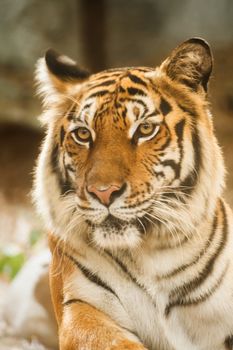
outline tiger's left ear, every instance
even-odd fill
[[[62,55],[51,49],[50,49],[45,53],[45,57],[38,60],[36,70],[36,82],[38,86],[38,94],[42,96],[43,102],[45,106],[49,106],[55,103],[59,103],[64,99],[67,94],[69,95],[75,87],[77,87],[90,76],[90,73],[87,71],[78,67],[75,61],[66,56]]]
[[[199,86],[202,86],[206,92],[209,78],[212,71],[213,61],[212,53],[208,44],[206,41],[200,38],[191,38],[183,43],[173,50],[170,56],[164,61],[160,67],[161,70],[165,73],[172,79],[184,84],[196,91]]]

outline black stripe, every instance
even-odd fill
[[[170,302],[166,309],[167,316],[170,312],[172,307],[182,305],[182,299],[186,297],[189,293],[197,289],[209,276],[212,273],[216,259],[218,258],[225,247],[228,235],[228,226],[226,216],[225,207],[221,201],[221,210],[223,217],[223,223],[222,236],[218,246],[215,252],[208,259],[204,267],[197,277],[190,281],[185,283],[171,292],[169,298]],[[216,230],[218,227],[216,224]]]
[[[146,103],[145,102],[141,100],[136,98],[132,99],[128,98],[130,99],[125,99],[128,101],[132,101],[137,103],[141,105],[141,107],[142,105],[144,109],[143,114],[140,115],[141,118],[145,116],[146,115],[148,111],[148,107]]]
[[[66,151],[69,157],[72,157],[77,155],[77,152]]]
[[[135,95],[146,96],[146,94],[143,90],[136,88],[131,87],[127,88],[127,91],[129,94],[134,96]]]
[[[194,189],[198,181],[199,175],[200,170],[202,162],[202,154],[200,138],[198,132],[197,125],[196,127],[195,122],[192,129],[192,145],[194,152],[194,164],[193,169],[181,183],[180,185],[183,192],[186,193],[191,193]]]
[[[70,121],[74,119],[75,119],[76,104],[75,102],[74,104],[70,110],[68,112],[66,116],[67,116],[67,120]]]
[[[87,104],[82,108],[82,112],[83,111],[89,108],[92,104],[92,102]]]
[[[63,176],[58,163],[60,162],[58,161],[59,155],[59,148],[58,144],[55,144],[52,149],[51,156],[51,160],[50,162],[53,173],[56,175],[58,183],[60,189],[60,193],[61,195],[65,195],[68,191],[73,190],[73,187],[68,178],[67,176],[64,180],[64,176]]]
[[[77,299],[73,298],[75,299],[70,299],[62,303],[64,304],[61,305],[66,306],[67,306],[74,303],[83,303],[85,302],[80,299]]]
[[[145,102],[139,99],[135,98],[120,97],[119,100],[123,105],[126,102],[134,102],[139,104],[143,106],[144,108],[143,115],[142,113],[141,117],[144,117],[147,112],[148,112],[148,108]]]
[[[224,342],[224,347],[225,345],[226,350],[233,350],[233,335],[231,335],[227,337]]]
[[[177,163],[173,160],[172,159],[168,160],[162,161],[159,163],[165,167],[168,166],[174,171],[175,175],[175,177],[176,179],[180,177],[180,163]]]
[[[154,110],[154,111],[149,114],[146,115],[145,120],[153,116],[155,116],[159,114],[160,113],[159,110],[155,109]]]
[[[60,145],[62,146],[65,136],[65,131],[63,125],[60,130]]]
[[[147,292],[145,286],[138,281],[131,273],[128,269],[125,264],[123,264],[121,260],[120,260],[116,257],[111,254],[108,250],[105,250],[105,254],[106,252],[110,258],[117,264],[130,280],[134,283],[141,289]],[[155,308],[156,306],[156,304],[154,300],[152,300],[152,303]]]
[[[197,83],[192,81],[188,79],[181,79],[180,82],[191,88],[193,91],[197,92],[197,88],[198,84]]]
[[[194,153],[195,157],[194,158],[195,163],[194,167],[196,171],[198,174],[202,164],[201,149],[201,144],[199,135],[197,127],[197,125],[196,124],[194,128],[193,126],[192,139],[192,145],[195,152]]]
[[[185,120],[183,119],[177,123],[175,127],[175,131],[177,136],[177,141],[178,147],[180,151],[180,158],[179,163],[177,163],[173,160],[169,160],[161,161],[161,164],[164,166],[169,166],[174,170],[175,174],[175,178],[178,179],[180,176],[181,166],[181,162],[183,158],[183,132],[185,124]],[[173,197],[173,194],[164,193],[165,197],[167,196],[169,197]]]
[[[116,257],[112,255],[109,251],[105,250],[105,253],[113,260],[114,260],[115,263],[117,263],[123,272],[136,284],[140,287],[142,287],[138,282],[136,278],[132,275],[124,264]]]
[[[90,98],[103,96],[110,93],[110,91],[108,90],[103,90],[95,92],[87,97],[89,99]]]
[[[98,76],[95,77],[95,81],[97,81],[105,79],[114,78],[118,78],[120,74],[121,75],[124,72],[120,71],[117,71],[119,72],[115,72],[113,73],[109,72],[108,74],[105,74]]]
[[[67,254],[65,254],[79,269],[88,280],[95,284],[96,284],[114,295],[119,299],[117,295],[110,286],[109,286],[103,281],[95,274],[89,270],[79,262],[71,256]]]
[[[187,300],[181,299],[175,302],[168,305],[165,310],[165,316],[168,317],[172,307],[178,306],[185,307],[190,306],[194,306],[204,302],[214,294],[216,290],[220,287],[225,276],[228,268],[228,263],[217,281],[216,282],[214,286],[213,286],[204,293],[195,298],[191,298]]]
[[[135,83],[140,84],[147,87],[147,86],[146,82],[142,80],[142,79],[137,76],[133,74],[129,73],[128,77],[131,81]]]
[[[66,167],[67,171],[73,172],[74,173],[75,172],[75,168],[73,167],[71,166],[73,165],[67,164]]]
[[[217,216],[215,215],[210,235],[207,240],[206,244],[205,245],[196,257],[189,263],[184,264],[176,268],[170,272],[164,275],[158,277],[159,281],[161,279],[165,279],[173,277],[180,273],[185,271],[188,268],[196,264],[208,250],[215,236],[215,234],[217,226]]]
[[[225,268],[219,278],[211,289],[199,296],[193,299],[190,299],[183,303],[182,302],[182,306],[192,306],[197,305],[204,302],[215,293],[216,290],[220,287],[225,276],[228,268],[228,263]]]
[[[185,106],[179,103],[177,103],[178,107],[185,113],[186,113],[195,118],[197,117],[197,113],[193,106],[191,107],[190,107],[186,105]]]
[[[160,171],[159,172],[154,170],[154,174],[155,174],[157,178],[161,178],[160,177],[164,178],[165,176],[164,172]]]
[[[52,169],[54,173],[57,173],[58,158],[59,154],[59,148],[58,144],[54,144],[53,149],[52,147],[51,157],[50,161]]]
[[[73,169],[71,165],[67,164],[66,166],[65,161],[65,153],[63,153],[63,166],[65,174],[65,176],[62,176],[60,180],[60,185],[62,189],[62,191],[61,191],[63,196],[70,192],[72,189],[74,192],[74,186],[72,184],[70,177],[69,171],[73,172],[73,174],[75,170]]]
[[[67,177],[64,181],[63,178],[59,178],[59,180],[61,191],[61,195],[65,196],[66,194],[70,193],[71,190],[74,191],[74,189],[71,183],[68,179]]]
[[[221,208],[223,215],[223,227],[221,240],[219,245],[216,250],[210,258],[208,259],[206,264],[197,278],[196,278],[190,282],[186,283],[182,286],[181,287],[182,293],[183,291],[183,296],[187,295],[189,292],[194,290],[202,284],[212,272],[214,267],[214,264],[216,260],[222,251],[225,246],[228,233],[227,231],[226,222],[225,209],[221,201]],[[216,229],[217,231],[217,226],[218,222],[216,224]]]
[[[180,120],[178,123],[177,123],[175,127],[175,131],[177,136],[177,141],[179,149],[180,149],[181,159],[183,158],[183,135],[185,123],[185,119]]]
[[[164,116],[165,116],[172,111],[172,107],[171,106],[165,98],[161,97],[160,106],[159,105],[160,110],[163,115]]]
[[[180,186],[180,190],[185,193],[188,194],[189,194],[194,190],[197,180],[197,176],[195,172],[195,170],[192,170],[189,175],[187,175],[185,179],[181,182]]]
[[[121,93],[125,93],[126,91],[127,90],[120,85],[118,88],[118,92]]]
[[[154,149],[154,151],[159,152],[161,152],[165,150],[169,145],[171,141],[171,137],[169,136],[166,141],[160,148],[156,149]]]
[[[98,87],[107,86],[115,84],[116,82],[116,81],[112,79],[110,80],[106,80],[98,84],[93,86],[92,88],[94,89]]]
[[[91,307],[91,308],[95,308],[95,306],[94,306],[88,302],[77,298],[78,299],[74,298],[72,299],[70,299],[62,303],[63,307],[64,305],[65,307],[70,305],[79,303],[84,304]]]

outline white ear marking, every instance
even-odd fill
[[[146,78],[150,78],[152,79],[161,77],[165,75],[165,74],[160,68],[156,68],[154,71],[146,72],[145,75]]]
[[[57,60],[61,63],[72,66],[76,66],[76,62],[69,57],[64,55],[62,55],[58,57]]]

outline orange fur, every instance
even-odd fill
[[[147,350],[143,345],[126,339],[124,332],[118,325],[102,312],[90,305],[81,301],[74,304],[67,305],[63,305],[63,300],[66,289],[66,283],[68,280],[70,275],[73,271],[74,267],[71,262],[64,254],[66,248],[51,234],[49,236],[49,244],[52,255],[52,259],[50,269],[50,286],[53,304],[58,324],[59,332],[59,342],[61,350],[142,350]]]

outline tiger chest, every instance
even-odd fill
[[[89,251],[88,259],[84,259],[79,256],[72,258],[76,266],[74,272],[67,278],[64,299],[64,304],[77,299],[87,303],[102,311],[110,317],[120,326],[134,334],[151,350],[173,350],[167,343],[160,318],[161,318],[161,313],[156,302],[132,275],[123,270],[115,263],[108,259],[104,259],[93,252]]]
[[[169,301],[169,293],[164,289],[150,276],[138,276],[122,264],[120,260],[115,260],[109,256],[99,254],[90,248],[85,256],[82,254],[72,257],[72,261],[75,266],[73,273],[67,278],[64,299],[65,303],[77,299],[87,303],[104,312],[120,326],[138,336],[138,337],[149,350],[172,350],[187,349],[192,350],[209,349],[207,345],[209,342],[207,334],[211,331],[211,350],[215,349],[213,346],[218,343],[216,350],[225,349],[223,346],[224,339],[219,334],[218,324],[212,320],[212,316],[214,309],[218,309],[218,305],[213,298],[212,303],[204,303],[201,305],[188,308],[182,307],[173,307],[172,311],[168,309]],[[223,317],[223,323],[226,315],[218,315]]]

